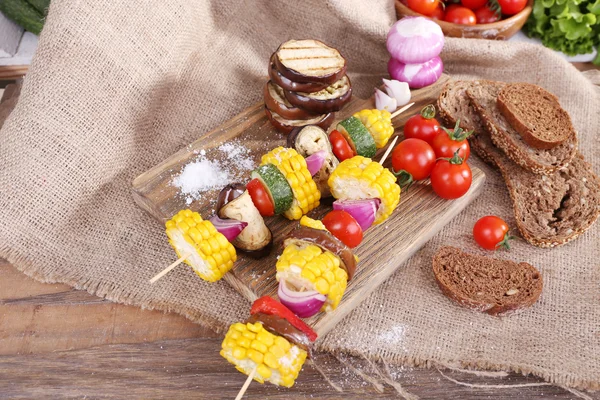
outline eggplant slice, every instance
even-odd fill
[[[346,61],[337,49],[330,47],[319,41],[315,40],[292,40],[282,43],[276,52],[275,64],[280,73],[285,77],[294,82],[305,83],[326,83],[330,85],[342,78],[346,72]]]
[[[265,105],[268,109],[286,119],[291,120],[302,120],[315,118],[320,116],[320,114],[307,111],[299,108],[293,105],[285,98],[284,91],[281,87],[275,84],[271,81],[268,81],[264,88],[264,99]]]
[[[350,80],[347,76],[343,76],[340,80],[318,92],[310,93],[296,92],[285,90],[285,97],[292,105],[311,112],[323,114],[341,110],[351,99],[352,93],[352,89]]]
[[[307,125],[316,125],[326,130],[332,123],[335,117],[334,113],[319,115],[314,118],[303,120],[288,120],[276,113],[272,111],[267,107],[265,107],[265,113],[272,124],[278,131],[288,134],[295,128]]]
[[[273,54],[270,61],[269,72],[269,76],[272,81],[277,85],[287,90],[302,92],[311,93],[317,92],[329,86],[327,83],[315,83],[317,82],[306,83],[294,82],[285,77],[277,70],[274,59],[275,59],[275,54]]]

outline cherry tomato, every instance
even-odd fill
[[[344,136],[337,130],[333,130],[330,134],[329,139],[331,143],[333,152],[340,162],[350,158],[354,157],[354,152],[352,148]]]
[[[250,181],[246,186],[254,204],[262,216],[274,216],[274,205],[269,193],[267,191],[261,182],[256,178]]]
[[[444,20],[448,22],[465,25],[476,25],[476,17],[473,11],[465,7],[457,6],[447,10]]]
[[[467,139],[472,133],[472,131],[465,132],[462,128],[459,127],[457,122],[453,131],[444,128],[436,135],[431,144],[432,147],[436,154],[437,158],[452,158],[457,151],[460,150],[458,154],[465,161],[470,157],[470,147]]]
[[[488,0],[461,0],[461,5],[474,11],[486,5]]]
[[[423,140],[430,144],[431,144],[436,135],[441,131],[439,122],[435,118],[435,107],[432,105],[427,105],[422,109],[420,114],[415,115],[408,119],[404,126],[403,130],[405,138],[414,138]]]
[[[456,154],[451,160],[442,159],[437,161],[431,173],[431,182],[432,188],[437,195],[445,199],[456,199],[464,195],[470,188],[472,180],[472,175],[470,167]]]
[[[478,9],[475,12],[477,24],[484,24],[496,22],[496,21],[500,20],[500,18],[499,14],[490,9],[487,5],[483,7]]]
[[[413,181],[423,180],[429,177],[436,162],[436,156],[434,151],[430,145],[422,139],[410,138],[402,141],[393,149],[392,156],[392,162],[394,173],[399,176],[398,184],[403,188],[411,185]]]
[[[527,3],[527,0],[498,0],[501,10],[502,14],[509,15],[513,15],[518,13],[524,9]]]
[[[473,235],[476,242],[483,248],[489,250],[495,250],[501,247],[510,248],[508,241],[514,238],[508,234],[509,230],[508,224],[503,220],[496,216],[484,216],[476,222],[473,228]]]
[[[435,10],[438,5],[439,0],[407,0],[408,7],[414,11],[420,13],[424,15],[431,15]]]
[[[439,2],[437,7],[432,14],[429,15],[429,17],[433,19],[442,21],[444,19],[445,13],[444,8],[441,3],[440,4]]]
[[[330,232],[337,238],[350,248],[353,248],[359,245],[363,238],[363,231],[358,223],[348,212],[341,210],[333,210],[326,215],[322,220],[323,223],[329,232]]]

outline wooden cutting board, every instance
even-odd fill
[[[434,194],[427,181],[414,184],[406,193],[402,191],[400,204],[388,220],[367,230],[363,241],[355,251],[360,259],[355,276],[349,283],[345,294],[337,309],[329,313],[321,313],[307,320],[321,337],[334,327],[338,322],[358,305],[413,254],[477,197],[483,186],[485,175],[480,169],[472,168],[473,182],[469,192],[459,199],[452,201],[443,200]],[[134,180],[132,194],[138,205],[163,223],[177,213],[180,209],[189,208],[199,212],[207,220],[213,213],[218,190],[204,193],[200,199],[188,205],[172,182],[186,164],[198,158],[201,151],[208,160],[219,155],[218,147],[229,141],[244,144],[257,166],[261,155],[278,146],[285,145],[285,136],[275,131],[265,116],[262,103],[258,103],[200,138]],[[274,235],[274,245],[270,255],[258,261],[240,254],[232,270],[223,278],[251,302],[262,295],[276,296],[278,283],[275,278],[275,267],[277,256],[281,253],[283,237],[299,223],[276,216],[265,220]],[[434,102],[448,76],[443,75],[437,83],[429,87],[412,92],[412,100],[417,104],[393,121],[396,128],[401,127],[408,118],[418,112],[423,106]],[[375,107],[372,99],[364,100],[355,97],[336,117],[342,119],[361,109]],[[308,215],[318,219],[329,211],[332,200],[323,199],[321,206]],[[242,182],[248,182],[250,171],[241,171],[238,175],[242,177]],[[154,273],[160,272],[165,266],[157,264]],[[378,159],[384,151],[380,151],[374,159]],[[391,156],[384,164],[389,167]],[[161,279],[170,279],[168,275]]]

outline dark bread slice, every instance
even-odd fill
[[[502,82],[487,81],[481,80],[472,84],[466,92],[471,102],[476,109],[490,134],[493,143],[505,153],[512,160],[524,168],[538,174],[548,175],[552,174],[557,170],[568,165],[577,151],[577,140],[576,135],[571,136],[567,141],[551,149],[537,149],[530,147],[504,117],[498,108],[496,100],[500,92],[506,84]]]
[[[576,134],[569,115],[560,105],[555,95],[536,85],[525,83],[513,83],[505,85],[499,93],[497,99],[497,106],[502,114],[513,128],[519,133],[526,143],[535,148],[542,149],[550,149],[568,140]]]
[[[438,285],[443,293],[452,300],[464,307],[494,315],[505,315],[530,306],[536,302],[541,294],[543,286],[542,276],[536,268],[525,262],[518,263],[508,260],[503,260],[468,254],[457,248],[447,246],[438,250],[433,259],[433,272]]]
[[[478,85],[478,81],[458,81],[447,84],[438,100],[438,107],[441,115],[448,126],[453,126],[459,118],[464,129],[472,129],[476,133],[468,139],[472,149],[485,161],[499,169],[505,181],[511,197],[517,226],[525,240],[538,247],[552,247],[564,244],[576,238],[590,227],[600,215],[600,178],[594,174],[590,165],[578,152],[568,167],[550,176],[537,175],[518,166],[493,144],[489,133],[479,119],[471,114],[474,108],[468,108],[469,100],[465,93],[470,87]],[[463,126],[463,120],[472,122],[468,125]]]

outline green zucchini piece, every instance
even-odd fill
[[[32,6],[40,13],[45,16],[46,16],[48,12],[48,8],[50,4],[50,0],[26,0],[27,4],[28,3]]]
[[[38,35],[42,30],[44,22],[44,18],[42,14],[37,11],[37,10],[24,0],[0,0],[0,11],[8,18],[15,22],[26,30]]]
[[[374,139],[368,130],[358,118],[352,116],[340,122],[339,122],[336,129],[344,136],[356,154],[364,157],[371,158],[375,156],[376,152],[376,144]]]
[[[270,163],[268,163],[258,167],[251,175],[253,179],[258,179],[263,185],[269,194],[274,205],[274,214],[280,214],[286,211],[291,207],[293,200],[293,192],[286,178],[276,166]]]

